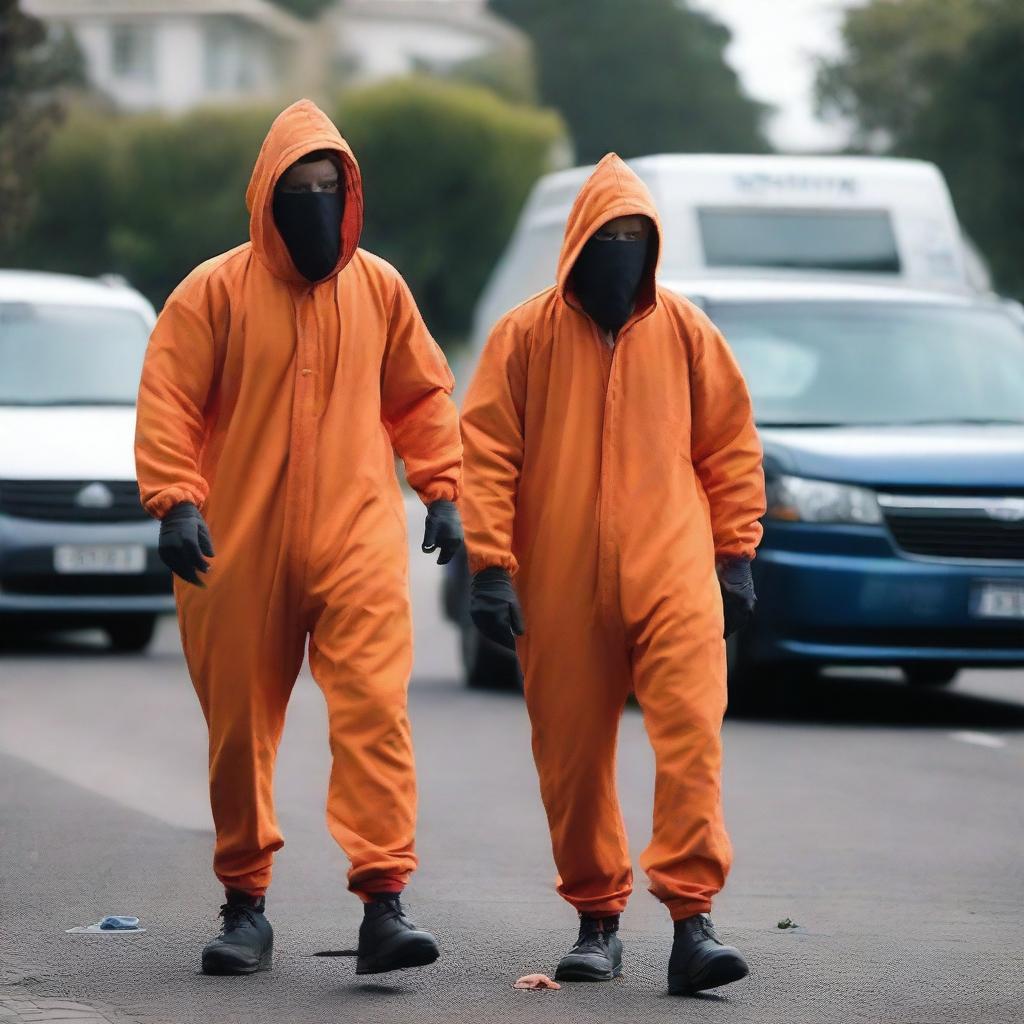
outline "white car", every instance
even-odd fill
[[[156,314],[145,297],[115,279],[92,279],[24,271],[0,271],[0,629],[103,627],[116,650],[140,651],[151,641],[158,614],[174,610],[171,577],[157,556],[158,525],[146,515],[140,504],[134,465],[135,404],[143,357]]]

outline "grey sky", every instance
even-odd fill
[[[842,145],[847,137],[840,125],[822,123],[814,114],[812,89],[815,55],[835,53],[839,48],[838,28],[845,8],[858,4],[863,0],[691,0],[693,6],[708,11],[732,30],[733,40],[727,55],[751,95],[778,108],[767,124],[772,142],[782,150],[830,150]]]

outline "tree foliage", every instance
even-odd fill
[[[848,11],[843,26],[844,54],[821,66],[817,80],[820,109],[849,118],[855,127],[855,143],[858,147],[933,161],[942,169],[949,183],[961,221],[991,263],[998,286],[1020,297],[1024,294],[1024,147],[1024,5],[1017,0],[872,0],[866,6]]]
[[[723,56],[731,36],[723,25],[675,0],[490,0],[491,10],[521,27],[532,39],[536,54],[542,100],[560,111],[566,119],[580,160],[590,162],[612,149],[626,157],[658,152],[763,151],[767,148],[761,125],[766,107],[746,96],[736,75]]]
[[[176,118],[153,114],[111,118],[80,110],[56,133],[34,176],[36,214],[9,244],[0,248],[3,265],[94,275],[109,271],[121,273],[159,306],[176,284],[197,264],[246,240],[249,229],[243,195],[261,143],[276,111],[261,107],[199,110]],[[349,92],[329,111],[354,148],[365,178],[366,214],[363,244],[393,262],[408,280],[431,327],[444,339],[458,337],[467,327],[475,299],[510,232],[520,205],[536,177],[547,170],[548,155],[563,129],[555,115],[505,103],[486,90],[414,79]]]
[[[816,85],[819,113],[849,119],[854,131],[854,145],[861,149],[884,148],[911,135],[918,118],[932,103],[939,84],[957,67],[966,42],[984,19],[984,0],[873,0],[864,6],[847,10],[842,26],[843,53],[839,57],[819,62]]]
[[[0,0],[0,241],[11,239],[31,214],[31,179],[37,162],[62,112],[60,87],[81,78],[79,54],[68,37],[50,38],[43,23],[20,10],[17,0]]]
[[[531,108],[507,104],[487,90],[421,78],[394,81],[348,94],[342,101],[337,122],[357,153],[364,176],[367,210],[364,238],[368,247],[393,262],[405,274],[432,327],[447,335],[465,330],[474,302],[512,230],[523,201],[536,178],[547,169],[552,148],[563,132],[557,116]]]

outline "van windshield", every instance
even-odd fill
[[[1024,331],[1010,315],[1000,309],[889,302],[728,302],[708,303],[707,311],[725,336],[747,380],[760,426],[831,426],[984,423],[1024,423]]]
[[[148,326],[138,313],[126,309],[23,302],[0,302],[0,405],[35,406],[75,405],[134,405],[148,336]]]
[[[890,216],[885,210],[854,210],[727,208],[699,208],[698,218],[706,265],[710,267],[755,267],[769,269],[829,270],[846,272],[900,274],[901,264]]]

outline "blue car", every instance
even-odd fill
[[[943,685],[952,682],[961,667],[1024,665],[1024,322],[1018,308],[1000,301],[832,281],[728,280],[667,284],[704,308],[726,336],[749,384],[764,448],[768,502],[763,541],[753,568],[760,602],[753,622],[729,643],[730,695],[735,701],[779,675],[829,665],[897,665],[912,684]],[[465,567],[448,576],[448,613],[464,627],[467,680],[473,685],[510,685],[516,680],[515,660],[467,633]]]

